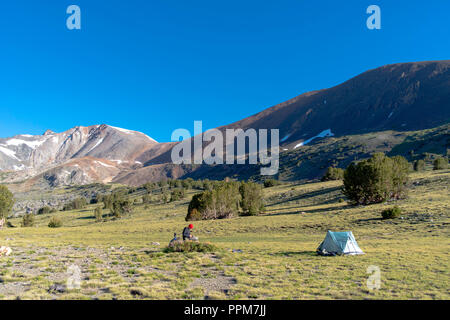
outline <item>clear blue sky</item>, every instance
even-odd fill
[[[291,0],[201,0],[70,0],[16,0],[2,2],[0,6],[0,138],[24,133],[41,135],[47,128],[59,132],[78,125],[107,124],[140,131],[160,141],[169,141],[171,133],[175,128],[186,128],[193,131],[193,120],[203,120],[204,129],[224,125],[248,116],[307,91],[334,86],[362,72],[385,64],[401,62],[450,59],[449,22],[450,2],[446,0],[349,0],[341,1]],[[79,5],[82,12],[82,30],[72,32],[66,28],[66,8],[73,3]],[[366,29],[366,8],[372,4],[380,5],[382,12],[382,30]]]

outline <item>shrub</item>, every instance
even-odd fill
[[[440,170],[447,169],[448,167],[448,159],[445,157],[438,157],[440,158],[436,158],[433,163],[433,170]]]
[[[163,192],[160,194],[159,201],[162,203],[168,203],[170,199],[170,197],[168,193],[167,192]]]
[[[203,189],[207,191],[212,191],[214,187],[213,183],[207,179],[204,179],[203,184]]]
[[[195,221],[202,220],[202,215],[198,210],[197,208],[193,208],[190,210],[188,210],[188,214],[185,219],[187,221]]]
[[[63,209],[65,211],[73,210],[77,210],[85,208],[87,206],[87,202],[85,198],[81,197],[83,198],[79,198],[75,199],[64,206]]]
[[[338,180],[342,180],[344,177],[344,170],[340,168],[329,167],[324,175],[321,180],[324,181]]]
[[[177,188],[171,192],[171,196],[170,201],[177,201],[183,199],[185,197],[185,193],[184,189],[181,188]]]
[[[31,213],[27,214],[25,214],[22,218],[22,227],[30,227],[34,226],[34,220],[35,222],[34,215]]]
[[[96,196],[91,199],[90,204],[96,204],[102,202],[103,202],[103,195],[99,194],[96,195]]]
[[[168,247],[163,250],[167,253],[172,252],[213,252],[217,251],[217,248],[213,245],[209,243],[204,243],[193,241],[189,241],[177,240],[171,242]]]
[[[264,210],[263,202],[262,189],[261,185],[255,183],[221,182],[209,182],[209,185],[212,186],[212,190],[194,195],[188,207],[188,213],[185,221],[229,218],[238,214],[241,207],[243,215],[256,215],[260,213]]]
[[[144,204],[148,204],[152,202],[152,197],[148,194],[147,194],[143,196],[142,200]]]
[[[199,190],[203,189],[203,182],[200,180],[189,180],[191,181],[191,185],[193,189],[195,189]]]
[[[109,195],[104,195],[102,200],[103,200],[104,205],[103,209],[108,209],[112,211],[113,211],[114,207],[114,203],[118,201],[123,201],[123,199],[128,199],[128,194],[127,190],[123,189],[119,190],[118,190],[113,193]]]
[[[408,180],[409,165],[406,159],[400,156],[390,158],[381,153],[376,153],[372,158],[362,161],[357,164],[351,163],[344,173],[344,181],[343,194],[354,204],[369,204],[382,202],[391,199],[399,199],[405,196],[406,192],[406,184]]]
[[[44,207],[43,207],[38,210],[38,214],[47,214],[51,212],[53,210],[50,207],[46,206]]]
[[[7,227],[10,228],[14,228],[17,226],[13,225],[9,220],[6,224]]]
[[[189,180],[182,180],[181,183],[183,188],[188,189],[192,188],[191,187],[191,181]]]
[[[96,222],[101,222],[103,219],[103,215],[102,208],[100,207],[96,207],[94,211],[94,215],[95,215]]]
[[[49,222],[48,225],[48,227],[53,228],[58,228],[62,226],[62,222],[61,219],[60,219],[56,217],[52,217]]]
[[[400,208],[396,206],[392,208],[390,208],[383,210],[381,214],[383,219],[393,219],[399,217],[402,212]]]
[[[202,220],[203,216],[202,217],[202,213],[206,208],[206,198],[203,191],[203,193],[200,193],[193,196],[188,206],[188,213],[185,219],[187,221],[191,221]]]
[[[150,182],[147,183],[143,185],[143,188],[146,189],[147,193],[151,193],[153,189],[154,190],[156,187],[156,185],[154,183]]]
[[[181,180],[172,180],[171,187],[172,188],[179,188],[177,189],[183,188],[183,185]]]
[[[249,182],[248,183],[242,182],[239,188],[240,196],[241,194],[241,199],[240,204],[244,215],[257,215],[263,212],[264,208],[262,192],[262,189],[260,185],[255,183]]]
[[[192,199],[188,207],[188,213],[185,220],[196,218],[194,219],[198,219],[198,213],[192,213],[195,208],[200,214],[202,220],[211,219],[219,219],[232,217],[232,216],[238,214],[240,197],[239,188],[239,184],[235,182],[228,183],[220,183],[214,187],[211,191],[204,191],[203,193],[195,195]]]
[[[263,184],[265,188],[267,188],[275,186],[280,184],[281,183],[277,180],[273,179],[269,179],[265,180]]]
[[[420,159],[421,160],[416,160],[414,163],[413,167],[415,171],[423,171],[425,168],[425,161]]]
[[[404,157],[400,156],[395,156],[389,159],[393,160],[391,164],[392,166],[392,174],[391,176],[393,185],[391,191],[390,189],[390,194],[387,198],[399,199],[405,196],[406,192],[406,184],[409,177],[408,177],[410,169],[410,165],[408,161]]]
[[[164,179],[162,180],[158,183],[159,187],[163,188],[167,186],[167,181],[168,180]]]
[[[103,204],[104,204],[103,209],[107,209],[111,210],[113,209],[113,205],[114,197],[113,195],[105,195],[102,200]]]
[[[13,207],[14,203],[14,199],[13,195],[6,186],[0,185],[0,219],[5,218],[6,218],[11,211]]]
[[[117,218],[121,218],[124,214],[128,214],[132,212],[132,205],[130,200],[126,199],[116,199],[113,203],[113,207],[112,212],[114,217]]]

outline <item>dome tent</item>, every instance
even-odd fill
[[[318,248],[317,253],[321,255],[350,255],[365,254],[359,247],[351,231],[339,232],[332,232],[329,229],[325,238]]]

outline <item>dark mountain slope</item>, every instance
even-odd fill
[[[450,60],[444,61],[407,63],[389,65],[368,71],[345,82],[333,88],[307,93],[275,106],[223,128],[280,128],[280,139],[286,144],[312,137],[325,130],[330,129],[334,135],[339,135],[389,130],[409,131],[435,127],[450,122]]]

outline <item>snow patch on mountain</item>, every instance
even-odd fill
[[[283,138],[279,141],[282,142],[283,142],[287,140],[291,135],[292,134],[289,134],[287,135]]]
[[[13,167],[15,171],[25,170],[23,169],[27,168],[22,164],[20,166],[14,165]]]
[[[96,163],[101,165],[105,167],[114,168],[115,168],[115,167],[104,163],[100,161],[95,161]]]
[[[320,138],[334,136],[334,135],[331,130],[332,129],[328,129],[323,131],[322,132],[315,136],[296,145],[294,148],[295,149],[299,147],[303,146],[309,143],[315,139],[318,138]]]
[[[16,153],[14,151],[4,147],[5,146],[0,146],[0,152],[4,153],[6,155],[11,158],[15,159],[16,160],[20,160],[16,157]]]
[[[110,127],[124,133],[129,134],[133,134],[137,132],[130,130],[117,127],[111,126]]]
[[[150,140],[156,143],[159,143],[154,139],[152,138],[147,135],[144,134],[142,134]]]
[[[152,141],[157,142],[156,140],[140,132],[130,130],[117,127],[112,126],[108,126],[110,127],[124,133],[129,134],[141,134],[148,138],[148,139]]]
[[[23,140],[15,138],[13,138],[6,141],[6,143],[7,145],[14,146],[26,145],[33,149],[34,149],[43,144],[46,140],[37,140],[31,141]]]
[[[90,152],[103,142],[104,138],[102,138],[86,153],[89,153]]]

